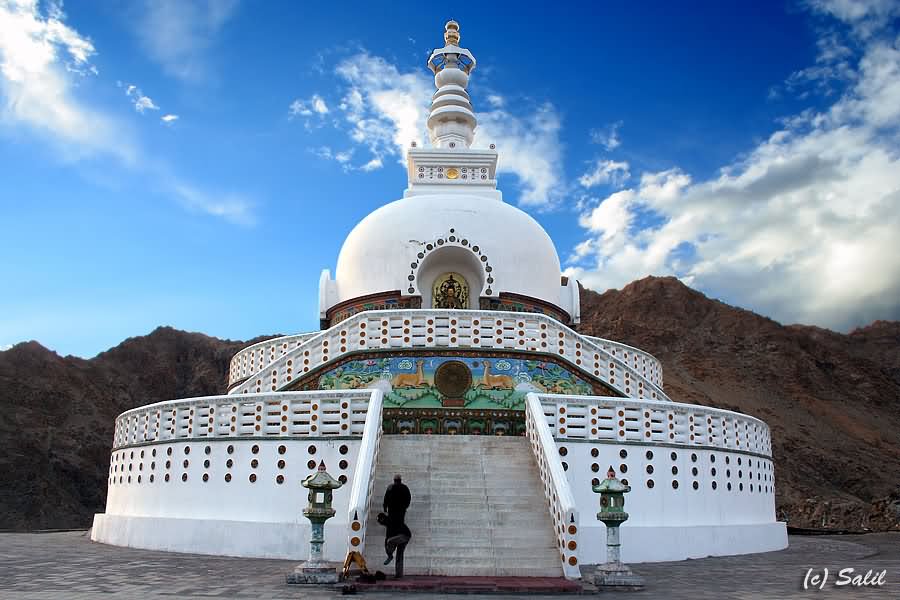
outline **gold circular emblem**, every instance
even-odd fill
[[[458,178],[459,174],[459,172],[457,168],[449,168],[446,173],[447,178],[450,179],[454,179]]]
[[[462,397],[472,384],[472,375],[470,370],[466,364],[460,361],[451,360],[443,363],[439,366],[434,375],[435,387],[446,397],[453,399]]]

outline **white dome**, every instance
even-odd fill
[[[501,292],[509,292],[538,299],[560,307],[560,261],[553,242],[543,228],[528,214],[500,200],[455,192],[415,195],[382,206],[363,219],[349,234],[339,254],[332,293],[327,303],[328,307],[356,298],[397,290],[403,295],[422,295],[422,307],[430,306],[432,285],[436,277],[448,272],[461,273],[470,285],[470,308],[478,308],[478,296],[498,298]]]

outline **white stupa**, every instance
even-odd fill
[[[334,276],[324,270],[320,282],[320,331],[277,338],[245,348],[231,360],[227,395],[167,401],[127,411],[117,418],[111,458],[106,513],[96,515],[91,539],[117,545],[195,553],[302,559],[309,553],[309,524],[301,514],[307,495],[299,483],[322,462],[347,485],[334,493],[337,515],[326,523],[325,557],[340,562],[351,549],[378,558],[383,531],[374,521],[385,485],[396,470],[403,473],[414,497],[407,519],[415,535],[407,553],[407,573],[580,576],[580,565],[606,561],[604,525],[597,521],[598,497],[591,490],[610,466],[633,489],[627,498],[630,519],[621,527],[622,559],[631,563],[777,550],[787,546],[785,525],[775,520],[774,472],[768,426],[756,418],[725,410],[675,402],[664,393],[661,363],[648,353],[621,343],[580,334],[578,283],[561,276],[559,259],[550,237],[532,217],[503,201],[496,187],[497,149],[471,149],[477,121],[466,87],[476,59],[460,45],[458,24],[446,24],[444,45],[428,59],[437,87],[427,123],[431,148],[409,148],[409,186],[403,198],[376,209],[352,230],[341,249]]]

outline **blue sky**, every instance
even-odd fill
[[[878,318],[900,319],[900,254],[895,249],[900,227],[900,49],[897,2],[828,0],[694,5],[614,3],[482,3],[450,12],[443,6],[409,2],[385,11],[370,3],[128,2],[41,2],[0,0],[0,290],[0,348],[32,338],[61,353],[88,357],[162,324],[232,339],[316,329],[318,272],[333,266],[345,234],[369,211],[403,195],[403,149],[412,138],[424,142],[424,118],[433,86],[424,63],[431,48],[442,45],[443,22],[452,17],[461,23],[462,42],[479,60],[469,88],[481,123],[475,144],[498,143],[503,197],[535,215],[553,237],[566,271],[599,292],[650,274],[674,275],[710,295],[788,323],[802,322],[845,331]]]

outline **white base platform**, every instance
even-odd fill
[[[629,526],[627,522],[620,529],[622,562],[629,564],[647,562],[661,562],[703,558],[710,556],[728,556],[781,550],[789,546],[785,522],[750,524],[679,526]],[[598,527],[582,527],[579,539],[580,543],[579,562],[583,564],[600,564],[606,562],[606,527],[598,523]]]
[[[164,551],[242,557],[305,560],[309,559],[309,541],[311,529],[308,522],[300,523],[188,519],[95,514],[91,534],[92,541],[118,546]],[[326,560],[342,562],[346,555],[346,523],[333,530],[326,525],[326,542],[322,550]],[[336,540],[329,546],[328,539]]]
[[[176,552],[231,556],[301,560],[308,558],[310,529],[308,523],[259,522],[163,518],[96,514],[90,536],[93,541],[119,546]],[[785,523],[709,526],[671,526],[621,527],[622,560],[627,563],[672,561],[711,556],[722,556],[774,551],[786,548],[788,543]],[[583,564],[605,563],[605,528],[601,526],[582,528],[579,562]],[[342,561],[346,553],[346,524],[326,529],[326,540],[334,540],[333,545],[326,541],[324,552],[327,560]]]

